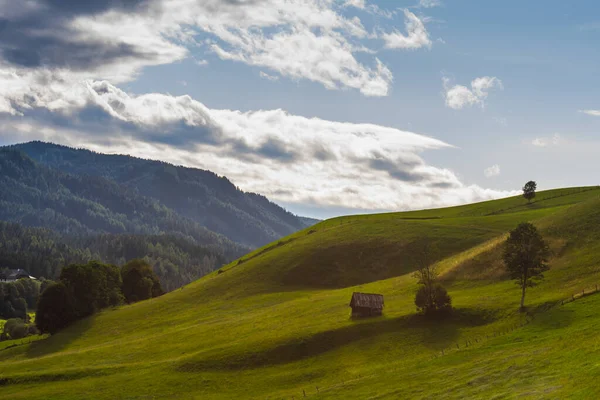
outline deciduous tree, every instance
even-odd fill
[[[523,197],[528,200],[529,203],[535,198],[536,194],[537,187],[537,183],[534,181],[528,181],[524,186],[522,190],[523,190]]]
[[[428,314],[439,312],[446,312],[451,310],[451,299],[446,290],[438,281],[439,274],[434,262],[436,250],[429,242],[425,242],[415,251],[414,258],[418,268],[413,275],[421,286],[417,292],[415,297],[415,301],[418,311]]]
[[[37,327],[41,333],[48,333],[53,334],[67,326],[75,320],[75,311],[73,305],[73,300],[67,288],[63,283],[59,282],[48,286],[41,294],[38,304],[35,322]]]
[[[524,304],[526,288],[535,286],[544,277],[543,273],[549,269],[547,262],[550,255],[549,247],[533,224],[529,223],[521,223],[517,228],[510,232],[510,235],[506,242],[503,255],[503,259],[510,276],[521,287],[522,293],[520,306],[522,311],[524,308]]]
[[[154,273],[151,266],[144,259],[137,259],[129,262],[122,267],[121,274],[123,282],[122,290],[126,301],[130,303],[160,296],[164,293],[158,278]]]

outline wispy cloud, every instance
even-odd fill
[[[35,139],[49,140],[111,153],[125,153],[208,169],[227,176],[243,189],[255,191],[281,202],[367,209],[410,209],[448,205],[501,197],[511,193],[464,184],[452,171],[430,165],[423,160],[420,153],[453,146],[439,140],[415,133],[372,124],[354,124],[293,115],[281,110],[247,112],[211,109],[188,96],[173,96],[155,93],[140,95],[131,95],[105,81],[64,82],[62,86],[37,86],[34,79],[28,87],[15,85],[10,97],[1,96],[20,117],[3,114],[0,135],[16,138],[20,141]],[[33,99],[28,97],[29,93],[37,93]]]
[[[429,8],[438,7],[442,5],[442,1],[440,0],[419,0],[418,6],[422,8]]]
[[[496,164],[492,166],[485,169],[484,172],[485,177],[490,178],[494,177],[499,176],[501,172],[500,168],[498,164]]]
[[[592,116],[599,117],[600,115],[600,110],[597,110],[590,109],[586,110],[580,110],[579,112]]]
[[[560,144],[562,140],[561,135],[557,133],[550,137],[538,137],[532,140],[531,144],[536,147],[541,147],[556,146]]]
[[[411,50],[418,49],[423,47],[430,48],[432,44],[431,40],[423,22],[413,13],[408,10],[404,10],[406,35],[396,30],[396,31],[389,33],[383,33],[381,36],[385,43],[385,47],[391,49],[407,49]]]
[[[471,88],[461,85],[457,85],[451,86],[449,78],[443,78],[443,84],[445,91],[446,105],[451,108],[457,110],[476,105],[483,107],[491,89],[503,89],[503,85],[500,79],[493,77],[485,76],[474,79],[471,83]]]
[[[278,81],[279,79],[279,77],[277,76],[268,74],[262,71],[260,71],[259,75],[261,76],[259,77],[272,81]]]

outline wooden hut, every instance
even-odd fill
[[[383,295],[377,294],[373,294],[354,292],[349,305],[352,309],[352,317],[363,317],[376,316],[381,315],[383,310],[384,304],[384,300]]]

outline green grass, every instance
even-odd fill
[[[3,398],[77,399],[82,398],[191,398],[214,399],[249,398],[301,398],[303,391],[314,398],[494,398],[521,397],[540,398],[597,397],[594,387],[595,329],[600,322],[594,311],[600,304],[600,294],[558,307],[547,309],[559,300],[600,281],[600,192],[596,187],[545,191],[529,206],[521,197],[446,209],[337,218],[323,222],[256,251],[202,279],[160,298],[107,311],[79,322],[59,334],[37,342],[0,350],[0,382]],[[527,316],[518,312],[519,287],[508,281],[498,260],[504,235],[522,221],[533,221],[550,241],[555,255],[544,284],[528,291],[526,301],[534,321],[508,334],[493,337],[526,322]],[[415,314],[413,300],[417,287],[411,273],[416,268],[411,253],[426,237],[439,247],[439,267],[456,309],[453,315],[441,321],[428,321]],[[383,317],[354,321],[349,318],[348,303],[353,290],[385,294],[386,309]],[[464,343],[478,339],[466,349]],[[444,350],[446,356],[433,359]]]

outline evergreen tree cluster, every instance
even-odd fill
[[[246,253],[248,249],[240,245],[222,246],[214,244],[202,244],[193,238],[176,233],[165,233],[153,235],[131,234],[90,234],[79,236],[63,234],[44,228],[25,227],[19,224],[0,221],[0,268],[23,269],[38,278],[59,279],[62,266],[77,263],[86,263],[93,260],[120,265],[131,259],[143,258],[151,265],[167,291],[173,290],[195,280]]]
[[[121,155],[108,155],[41,142],[31,142],[7,148],[21,152],[39,165],[54,173],[60,173],[69,188],[77,189],[80,184],[79,178],[83,178],[86,188],[93,196],[87,196],[90,200],[99,202],[106,209],[125,215],[135,206],[136,225],[143,225],[140,213],[152,213],[146,208],[155,208],[157,212],[163,213],[164,224],[168,225],[169,220],[179,216],[246,246],[259,247],[306,227],[306,222],[260,195],[242,191],[225,178],[208,171],[173,165],[158,161],[147,160]],[[89,223],[105,224],[104,230],[111,233],[121,228],[123,223],[128,232],[132,232],[122,218],[106,214],[105,210],[98,208],[89,217]],[[105,193],[101,195],[93,188],[103,188]],[[137,204],[142,195],[146,204]],[[186,225],[181,220],[170,225]],[[193,227],[187,227],[189,235]]]

